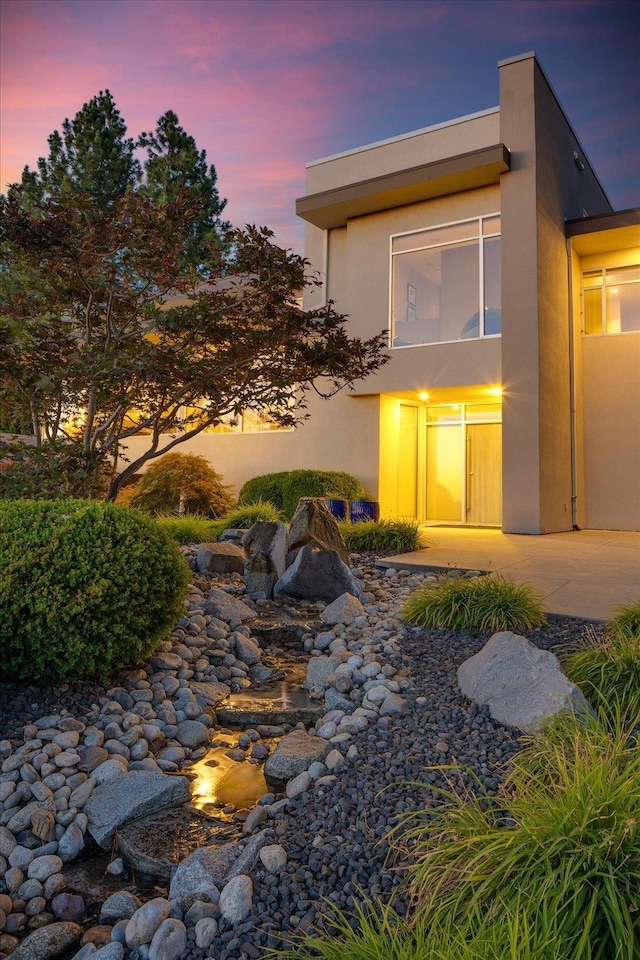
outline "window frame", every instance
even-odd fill
[[[441,344],[465,342],[500,338],[503,333],[485,334],[486,309],[485,301],[485,257],[484,240],[501,239],[501,214],[500,210],[454,221],[448,221],[416,229],[391,234],[389,241],[389,295],[388,318],[388,348],[394,350],[410,349]],[[395,330],[395,321],[393,312],[394,290],[394,257],[429,249],[442,249],[475,240],[478,245],[478,305],[479,333],[477,337],[459,338],[448,340],[427,341],[423,343],[394,344]],[[475,236],[469,236],[449,243],[424,244],[394,252],[394,242],[400,238],[430,233],[450,227],[460,226],[466,224],[477,224],[477,232]],[[500,218],[500,230],[484,233],[483,228],[484,221],[496,218]]]
[[[637,330],[625,330],[609,331],[608,326],[608,317],[607,292],[608,288],[607,275],[626,269],[633,270],[640,270],[640,263],[616,263],[612,265],[582,269],[580,273],[580,333],[582,338],[588,339],[626,335],[640,332],[640,324]],[[589,333],[586,328],[585,293],[586,291],[600,290],[600,310],[601,328],[599,332]],[[634,279],[629,281],[616,281],[610,286],[629,286],[636,285],[640,293],[640,279]],[[600,283],[585,287],[585,277],[600,277]]]

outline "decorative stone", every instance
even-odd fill
[[[247,876],[241,874],[231,879],[221,891],[219,904],[221,916],[230,923],[241,923],[251,912],[252,908],[253,886],[251,879]]]
[[[209,709],[214,710],[224,701],[229,697],[231,692],[230,688],[227,684],[214,681],[204,682],[191,681],[190,688],[195,697],[198,704],[203,710]]]
[[[327,742],[319,738],[308,735],[305,731],[294,730],[280,741],[264,765],[264,774],[268,783],[278,786],[284,784],[304,771],[315,761],[323,761],[329,749]]]
[[[309,659],[307,667],[307,674],[303,685],[306,689],[310,689],[314,687],[320,687],[325,688],[329,686],[329,679],[335,672],[337,668],[342,662],[342,657],[338,656],[314,656]]]
[[[61,872],[63,865],[62,859],[56,855],[46,855],[37,858],[30,863],[27,873],[30,879],[36,879],[43,883],[50,877]]]
[[[177,724],[177,729],[176,738],[181,745],[193,749],[201,745],[208,744],[210,737],[209,729],[202,723],[196,720],[185,720]]]
[[[349,555],[335,519],[326,506],[323,498],[301,498],[299,502],[289,527],[287,565],[291,564],[299,550],[307,545],[321,549],[335,551],[346,565],[349,561]]]
[[[47,925],[29,934],[19,945],[11,955],[14,960],[50,960],[69,948],[80,939],[83,930],[78,924],[67,921],[63,921]]]
[[[218,933],[218,925],[216,919],[212,917],[203,917],[195,924],[195,936],[196,946],[201,949],[208,950]]]
[[[538,648],[528,640],[511,632],[502,632],[493,635],[478,654],[466,660],[457,670],[458,683],[463,694],[477,703],[488,705],[492,717],[499,722],[517,728],[526,733],[535,733],[549,720],[560,713],[570,711],[585,713],[590,712],[590,707],[578,687],[567,679],[554,655]]]
[[[205,603],[205,612],[227,623],[234,621],[241,622],[255,618],[256,614],[254,610],[246,604],[224,591],[214,587],[210,592]]]
[[[31,815],[31,827],[32,831],[36,837],[46,843],[55,838],[55,826],[56,824],[55,817],[50,811],[42,809],[38,809]]]
[[[274,874],[279,872],[285,865],[287,861],[287,855],[285,849],[279,844],[272,844],[263,847],[260,851],[259,857],[263,865],[268,872]]]
[[[321,614],[321,619],[328,625],[342,624],[349,625],[359,616],[365,615],[365,610],[359,599],[349,593],[344,593],[331,603]]]
[[[85,839],[82,831],[76,822],[72,822],[60,839],[58,843],[58,854],[66,864],[77,858],[85,846]]]
[[[80,895],[63,892],[54,897],[51,904],[51,909],[57,920],[73,921],[79,923],[84,919],[85,913],[85,904],[83,899]]]
[[[300,549],[294,560],[274,587],[274,598],[283,595],[314,601],[331,602],[346,592],[356,596],[361,592],[361,585],[352,575],[349,568],[336,551],[321,549],[307,545]]]
[[[288,799],[294,799],[310,789],[314,779],[306,769],[287,783],[285,790],[286,795]]]
[[[243,549],[233,543],[209,542],[198,545],[196,560],[196,567],[199,573],[222,574],[243,573],[245,556]]]
[[[232,651],[238,659],[249,666],[255,665],[261,660],[262,654],[260,646],[254,639],[238,634],[234,634],[232,642]]]
[[[143,944],[151,943],[154,935],[164,920],[169,916],[171,905],[168,900],[159,897],[151,900],[141,906],[131,917],[125,931],[126,944],[129,949],[133,949]]]
[[[258,521],[252,526],[243,539],[243,547],[246,558],[244,565],[244,577],[248,595],[252,597],[261,597],[268,598],[272,596],[274,585],[286,570],[287,544],[287,530],[285,524],[281,522]]]
[[[112,942],[104,945],[94,952],[87,954],[87,958],[91,957],[91,960],[123,960],[125,949],[123,944],[119,942]],[[83,960],[78,954],[72,960]]]
[[[173,806],[181,805],[190,799],[189,781],[184,777],[176,777],[144,770],[136,770],[116,780],[97,785],[84,808],[88,819],[88,828],[95,841],[105,849],[109,849],[117,828],[132,819]]]
[[[118,891],[107,898],[102,905],[100,912],[100,923],[112,922],[125,918],[131,918],[136,911],[140,908],[141,903],[137,896],[128,891]]]
[[[163,921],[154,934],[149,951],[149,960],[178,960],[186,950],[187,944],[187,933],[185,925],[181,920],[174,918],[168,918]]]

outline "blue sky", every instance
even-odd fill
[[[173,109],[217,169],[221,195],[228,198],[227,216],[234,224],[253,222],[271,226],[280,242],[302,252],[303,225],[295,219],[294,202],[304,191],[306,161],[498,105],[498,61],[534,49],[616,209],[640,205],[640,76],[639,63],[640,4],[621,0],[216,0],[0,0],[1,184],[17,180],[25,163],[32,166],[47,149],[47,136],[100,90],[109,87],[132,135],[151,128],[166,109]]]

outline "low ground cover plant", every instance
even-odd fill
[[[590,633],[583,647],[567,655],[564,659],[564,668],[569,678],[581,688],[586,698],[595,707],[609,713],[614,709],[632,719],[640,715],[640,603],[623,607],[606,624],[604,634]]]
[[[397,553],[408,552],[421,549],[426,545],[426,535],[418,523],[413,520],[398,520],[384,519],[376,522],[368,521],[355,524],[345,523],[339,523],[340,530],[348,550],[353,552],[366,551],[372,551],[380,553]]]
[[[306,470],[293,470],[259,476],[247,481],[241,489],[238,502],[244,505],[260,500],[269,501],[280,511],[285,520],[290,520],[294,513],[301,497],[323,497],[350,500],[366,499],[366,492],[361,482],[355,477],[347,473],[336,471]]]
[[[211,518],[221,517],[235,505],[228,486],[224,485],[222,477],[213,468],[205,457],[191,454],[168,453],[150,465],[132,492],[126,494],[126,501],[128,505],[154,515],[172,513],[189,513]]]
[[[213,520],[193,514],[175,515],[161,515],[156,518],[159,524],[180,544],[189,544],[215,541],[226,528],[242,529],[249,529],[257,520],[270,521],[275,521],[280,519],[279,511],[271,504],[263,501],[258,502],[244,506],[238,507],[217,520]]]
[[[183,603],[191,575],[177,545],[151,517],[125,507],[85,500],[41,501],[0,501],[0,665],[0,680],[48,683],[61,681],[76,682],[96,678],[107,682],[117,669],[137,663],[157,648],[184,612]]]
[[[497,574],[475,577],[444,577],[419,589],[407,599],[402,612],[403,620],[421,626],[459,630],[499,631],[504,630],[522,630],[536,626],[545,621],[540,599],[528,585],[516,585],[513,581]]]

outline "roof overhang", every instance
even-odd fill
[[[632,209],[566,221],[566,235],[571,241],[572,248],[580,257],[636,247],[640,247],[640,207]]]
[[[296,201],[296,215],[318,227],[327,229],[346,225],[349,219],[437,197],[498,183],[501,174],[510,170],[510,153],[502,143],[366,180],[303,197]]]

